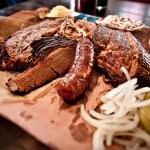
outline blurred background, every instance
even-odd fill
[[[0,0],[0,9],[13,5],[19,4],[19,3],[27,1],[32,1],[37,3],[46,5],[51,1],[53,1],[54,5],[55,3],[56,5],[58,0]],[[132,1],[144,3],[150,3],[150,0],[126,0],[128,1]],[[99,2],[100,4],[100,2],[103,3],[102,1],[108,1],[106,0],[98,0]],[[69,0],[62,0],[63,2],[67,1],[66,2]],[[125,0],[121,0],[119,1],[123,1]]]

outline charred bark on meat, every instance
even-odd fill
[[[4,45],[4,53],[7,53],[9,57],[6,58],[10,59],[4,63],[1,63],[1,65],[0,69],[9,69],[18,71],[22,71],[28,68],[32,62],[33,60],[33,53],[34,51],[32,47],[31,48],[31,44],[33,41],[41,39],[44,36],[51,36],[55,34],[59,29],[61,23],[57,21],[53,20],[47,20],[40,22],[40,23],[23,29],[16,32],[7,39],[5,40]]]
[[[75,48],[76,46],[76,42],[67,38],[63,37],[57,37],[53,36],[51,37],[43,38],[40,40],[36,41],[31,44],[33,48],[37,51],[34,55],[35,55],[32,63],[32,67],[29,68],[15,77],[10,79],[6,85],[7,85],[12,92],[19,93],[26,93],[52,80],[65,73],[71,66],[74,59]]]
[[[31,47],[33,48],[33,58],[32,63],[28,66],[34,66],[39,62],[44,60],[47,56],[47,55],[53,51],[58,48],[63,48],[67,46],[75,45],[76,43],[76,41],[74,41],[63,36],[53,36],[49,37],[43,37],[39,40],[37,40],[31,43]]]
[[[120,30],[114,30],[106,27],[100,24],[101,25],[98,25],[93,34],[93,41],[101,50],[97,57],[97,63],[100,68],[104,70],[104,71],[108,76],[113,86],[116,86],[122,83],[126,80],[124,73],[120,70],[122,66],[126,68],[130,74],[131,78],[137,77],[141,86],[149,86],[150,82],[150,56],[148,52],[142,47],[140,42],[129,32],[125,32]]]

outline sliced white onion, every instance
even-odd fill
[[[82,116],[87,122],[95,127],[100,128],[111,131],[117,132],[124,131],[128,131],[134,129],[137,125],[139,121],[139,119],[138,114],[135,114],[133,121],[129,123],[124,125],[114,124],[114,122],[113,120],[111,124],[109,123],[110,124],[102,123],[102,122],[92,118],[92,117],[87,114],[89,113],[86,113],[86,112],[83,105],[81,107],[81,112]]]
[[[133,130],[131,131],[133,132],[125,132],[127,133],[124,132],[116,133],[116,136],[127,136],[136,137],[144,140],[149,147],[150,145],[150,135],[142,129],[138,127],[137,127]]]
[[[131,79],[129,74],[127,70],[123,67],[121,67],[121,69],[125,75],[128,81],[129,80]]]
[[[105,150],[104,143],[104,134],[103,134],[101,129],[99,128],[94,132],[93,139],[93,150]]]
[[[137,95],[145,93],[150,91],[150,87],[145,87],[143,88],[142,88],[135,90],[133,94],[136,96]]]
[[[106,94],[104,95],[106,96],[102,96],[101,101],[102,99],[102,102],[108,101],[108,99],[111,99],[115,96],[120,92],[126,88],[133,86],[137,83],[137,78],[133,78],[135,79],[132,79],[120,85],[116,88],[113,89]]]
[[[101,120],[101,119],[105,120],[103,119],[112,119],[113,115],[106,115],[99,113],[94,110],[89,110],[89,113],[94,117]]]
[[[128,106],[128,108],[138,108],[148,106],[150,105],[150,99],[145,100],[147,101],[136,102]]]
[[[100,107],[101,109],[104,113],[104,114],[108,115],[114,113],[116,111],[117,107],[112,101],[108,101],[108,102],[104,104]]]
[[[139,123],[138,108],[150,105],[150,99],[143,101],[145,93],[150,91],[150,87],[139,88],[141,89],[135,89],[138,87],[136,78],[130,80],[130,76],[125,68],[121,68],[121,69],[125,74],[127,78],[128,81],[124,83],[113,89],[106,94],[102,96],[100,100],[104,103],[100,105],[101,113],[97,112],[94,110],[89,110],[89,114],[85,110],[84,105],[81,106],[81,114],[84,120],[86,120],[86,121],[97,129],[93,137],[93,146],[94,150],[103,150],[104,148],[104,140],[106,144],[106,145],[111,146],[113,141],[117,143],[125,146],[127,150],[134,150],[138,149],[139,150],[150,149],[150,135],[143,130],[139,128],[138,127]],[[128,141],[129,140],[115,138],[119,136],[124,137],[124,136],[128,136],[132,137],[132,139]],[[141,147],[141,143],[146,143],[146,147]]]
[[[107,146],[111,146],[112,144],[114,133],[115,132],[110,132],[110,130],[108,135],[107,133],[106,140],[106,144]]]
[[[113,141],[116,143],[120,145],[127,146],[132,146],[134,144],[132,140],[127,140],[116,137],[114,137]]]

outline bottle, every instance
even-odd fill
[[[106,12],[108,1],[106,0],[98,0],[97,6],[96,13],[97,16],[104,17]]]
[[[92,15],[95,15],[96,14],[97,0],[75,0],[75,11],[84,13]]]

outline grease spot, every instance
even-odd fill
[[[73,110],[68,111],[71,113],[73,113]]]
[[[86,88],[88,92],[92,92],[95,87],[96,87],[98,80],[98,73],[95,71],[92,76],[89,83],[87,88]]]
[[[52,123],[55,123],[55,121],[53,120],[49,121]]]
[[[25,111],[24,111],[20,113],[21,118],[22,117],[27,121],[28,121],[33,118],[33,116],[29,114]]]
[[[91,136],[91,135],[88,131],[88,129],[84,123],[79,123],[81,124],[75,125],[71,124],[69,127],[69,128],[71,132],[72,137],[77,141],[80,142],[85,142],[89,136],[90,138]]]
[[[57,97],[58,96],[55,96],[51,97],[51,103],[52,105],[55,101],[56,103]]]
[[[60,108],[59,109],[60,111],[63,110],[69,109],[71,106],[66,103],[62,101],[61,105],[60,103]]]
[[[72,123],[75,123],[80,117],[80,108],[81,107],[77,108],[74,118],[72,119]]]
[[[24,102],[24,105],[33,105],[37,103],[37,101],[35,100],[31,101],[28,101]]]

